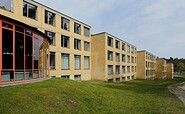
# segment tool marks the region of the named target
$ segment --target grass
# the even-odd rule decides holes
[[[29,114],[34,113],[38,114],[47,113],[86,113],[84,114],[93,113],[102,113],[109,114],[116,113],[114,114],[125,113],[135,113],[139,114],[146,113],[158,114],[163,113],[184,114],[185,110],[185,107],[179,99],[168,91],[167,86],[185,81],[185,79],[181,78],[176,78],[173,80],[159,80],[151,81],[137,80],[121,83],[109,83],[100,81],[96,81],[78,82],[70,80],[58,78],[53,79],[41,82],[2,88],[0,88],[0,113],[10,113],[19,114],[24,113]]]

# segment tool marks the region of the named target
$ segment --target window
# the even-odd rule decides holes
[[[132,73],[134,73],[134,66],[132,66]]]
[[[84,56],[84,68],[85,70],[89,70],[90,68],[90,57],[88,56]]]
[[[50,38],[51,42],[51,45],[55,45],[55,33],[49,31],[45,31],[46,36]]]
[[[116,78],[116,82],[120,82],[120,78]]]
[[[113,46],[113,38],[112,38],[108,36],[108,46],[114,47]]]
[[[81,56],[79,55],[74,55],[75,66],[75,70],[80,70],[81,68]]]
[[[116,65],[116,74],[120,74],[120,66],[118,65]]]
[[[108,79],[108,82],[113,82],[113,79]]]
[[[118,53],[116,53],[116,61],[119,62],[120,62],[120,54]]]
[[[131,46],[127,45],[127,52],[130,53],[130,47]]]
[[[65,78],[69,79],[70,77],[70,75],[62,75],[61,78]]]
[[[0,0],[0,8],[8,11],[13,11],[13,0]]]
[[[86,51],[90,51],[90,43],[85,41],[84,42],[84,50]]]
[[[130,63],[130,56],[127,56],[127,63]]]
[[[132,62],[133,64],[134,62],[134,58],[133,56],[131,60]]]
[[[127,80],[130,80],[130,76],[127,76]]]
[[[61,62],[62,66],[61,64],[62,67],[62,70],[69,70],[70,68],[70,57],[69,59],[70,55],[68,54],[61,53],[63,54],[61,54],[62,58],[61,56],[62,61],[61,59],[62,64]]]
[[[122,50],[125,50],[125,43],[122,43]]]
[[[50,12],[46,10],[45,11],[45,23],[52,25],[55,25],[55,14]]]
[[[62,24],[61,27],[62,29],[67,30],[69,31],[70,29],[70,20],[67,19],[62,17],[61,20],[62,21],[61,24]]]
[[[81,80],[81,75],[74,75],[74,80],[79,81]]]
[[[117,39],[116,41],[116,48],[119,49],[120,49],[120,43]]]
[[[113,73],[113,65],[108,65],[108,75],[112,75]]]
[[[62,35],[61,38],[61,47],[71,48],[70,47],[70,38],[67,36]]]
[[[125,77],[122,77],[122,81],[125,81]]]
[[[50,52],[50,70],[55,70],[55,52]]]
[[[81,40],[75,39],[74,40],[74,49],[79,50],[81,50]]]
[[[126,72],[125,66],[122,66],[122,74],[125,74]]]
[[[77,23],[74,23],[74,33],[81,34],[81,25]]]
[[[23,6],[23,15],[26,17],[33,18],[31,19],[36,19],[37,11],[37,6],[31,4],[24,1]]]
[[[126,58],[126,57],[123,53],[122,55],[122,62],[125,62]]]
[[[132,47],[131,53],[134,53],[134,47]]]
[[[127,73],[130,73],[130,66],[127,66]]]
[[[113,52],[112,51],[108,51],[108,60],[113,61]]]
[[[84,36],[90,37],[90,29],[86,27],[84,27]]]

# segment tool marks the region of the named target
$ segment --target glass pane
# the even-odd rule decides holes
[[[15,69],[24,69],[24,34],[18,33],[16,31],[15,36]]]
[[[2,29],[2,68],[5,69],[13,69],[13,32],[5,29]]]
[[[2,81],[5,82],[13,81],[14,79],[13,72],[3,72],[1,73],[2,77]]]
[[[39,47],[38,49],[39,44],[38,39],[34,38],[34,69],[38,69],[38,58],[39,60],[38,56],[39,58],[39,52],[38,51]]]
[[[32,72],[30,71],[31,72],[27,71],[29,72],[25,72],[26,76],[26,80],[32,79],[33,75],[32,77]]]
[[[3,22],[2,21],[2,26],[8,28],[13,29],[13,25]]]
[[[39,78],[39,71],[34,71],[34,78]]]
[[[13,1],[11,0],[0,0],[0,8],[5,10],[12,11],[13,3]]]
[[[26,59],[26,64],[25,62],[26,66],[26,69],[32,69],[32,54],[33,56],[32,52],[33,48],[32,43],[32,37],[28,36],[26,36],[26,55],[25,53]]]
[[[24,80],[24,72],[15,72],[15,79],[18,80]]]

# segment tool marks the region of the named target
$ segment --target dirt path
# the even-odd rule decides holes
[[[185,82],[182,83],[173,85],[172,85],[167,88],[169,89],[171,93],[175,94],[183,103],[185,106]]]

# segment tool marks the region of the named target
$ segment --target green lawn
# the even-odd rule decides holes
[[[66,79],[56,78],[41,82],[2,88],[0,88],[0,114],[5,113],[16,113],[18,114],[23,113],[28,114],[35,113],[33,114],[49,113],[47,114],[54,113],[83,113],[87,114],[89,113],[102,114],[116,113],[114,114],[127,113],[135,113],[139,114],[146,113],[158,114],[160,113],[185,114],[185,107],[179,99],[168,91],[167,86],[172,84],[179,83],[185,81],[185,79],[177,78],[173,80],[163,80],[149,81],[137,80],[121,83],[109,83],[100,81],[96,81],[78,82]]]

